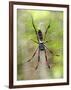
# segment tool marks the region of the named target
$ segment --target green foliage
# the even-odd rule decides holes
[[[26,76],[25,75],[26,71],[25,70],[24,71],[25,67],[27,67],[27,69],[31,67],[27,66],[25,66],[23,63],[27,61],[27,59],[29,59],[32,55],[34,51],[38,45],[30,40],[32,39],[36,41],[37,41],[36,35],[34,29],[32,25],[32,20],[31,16],[33,17],[34,23],[37,30],[38,32],[39,28],[43,33],[44,36],[44,33],[48,25],[50,24],[50,29],[49,27],[46,37],[45,41],[46,40],[49,42],[45,44],[47,45],[46,46],[55,53],[54,54],[54,55],[51,55],[51,60],[50,60],[52,64],[54,64],[51,68],[51,70],[47,71],[47,72],[51,74],[51,73],[53,74],[46,78],[62,78],[63,76],[63,12],[59,11],[50,11],[34,10],[24,10],[18,9],[17,12],[17,65],[18,69],[17,67],[18,80],[28,79],[24,77]],[[55,56],[56,54],[60,55],[58,56],[59,57]],[[39,74],[37,71],[37,76],[39,76]],[[32,78],[34,79],[37,77]],[[39,78],[37,79],[42,79],[40,78]],[[36,58],[37,60],[37,57]]]

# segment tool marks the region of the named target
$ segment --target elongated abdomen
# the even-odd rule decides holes
[[[41,40],[43,40],[43,36],[41,30],[38,31],[38,36],[39,40],[43,41]]]

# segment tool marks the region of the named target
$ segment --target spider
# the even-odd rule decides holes
[[[40,52],[43,51],[44,51],[45,55],[46,63],[49,69],[50,69],[50,64],[49,64],[47,59],[47,55],[46,51],[48,50],[52,55],[53,53],[53,52],[47,48],[48,47],[44,44],[49,42],[47,41],[45,41],[46,36],[47,32],[50,27],[50,24],[48,25],[44,33],[44,37],[43,38],[43,34],[41,30],[39,29],[37,32],[35,25],[34,26],[33,16],[32,19],[32,24],[36,35],[37,41],[33,40],[31,40],[38,44],[38,47],[35,51],[32,56],[29,60],[26,61],[29,62],[34,58],[34,57],[38,49],[38,62],[35,68],[36,71],[39,65],[40,59]],[[58,56],[60,55],[55,55]]]

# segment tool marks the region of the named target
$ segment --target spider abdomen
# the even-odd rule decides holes
[[[39,43],[39,48],[41,51],[45,50],[44,44],[43,43]]]
[[[41,30],[38,31],[38,36],[41,41],[43,40],[43,36]]]

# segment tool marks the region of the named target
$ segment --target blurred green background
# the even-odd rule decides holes
[[[39,10],[31,10],[17,9],[17,80],[27,80],[44,79],[50,79],[63,78],[63,12],[61,11],[51,11],[45,10],[47,11]],[[46,37],[45,41],[46,40],[49,42],[45,44],[47,45],[46,46],[50,49],[49,50],[53,51],[54,54],[52,54],[47,51],[48,60],[50,64],[51,68],[49,70],[46,64],[46,59],[45,61],[44,53],[41,53],[41,58],[38,69],[36,71],[35,68],[37,64],[37,59],[38,61],[37,56],[38,55],[37,51],[35,57],[30,61],[32,62],[28,62],[26,63],[27,60],[30,59],[34,52],[38,46],[38,44],[34,43],[31,39],[38,41],[37,40],[36,35],[32,24],[32,20],[31,16],[33,17],[34,23],[37,30],[38,32],[38,28],[39,30],[40,28],[43,33],[44,36],[44,33],[48,25],[50,24],[50,29],[49,27]],[[57,53],[60,56],[56,56]]]

